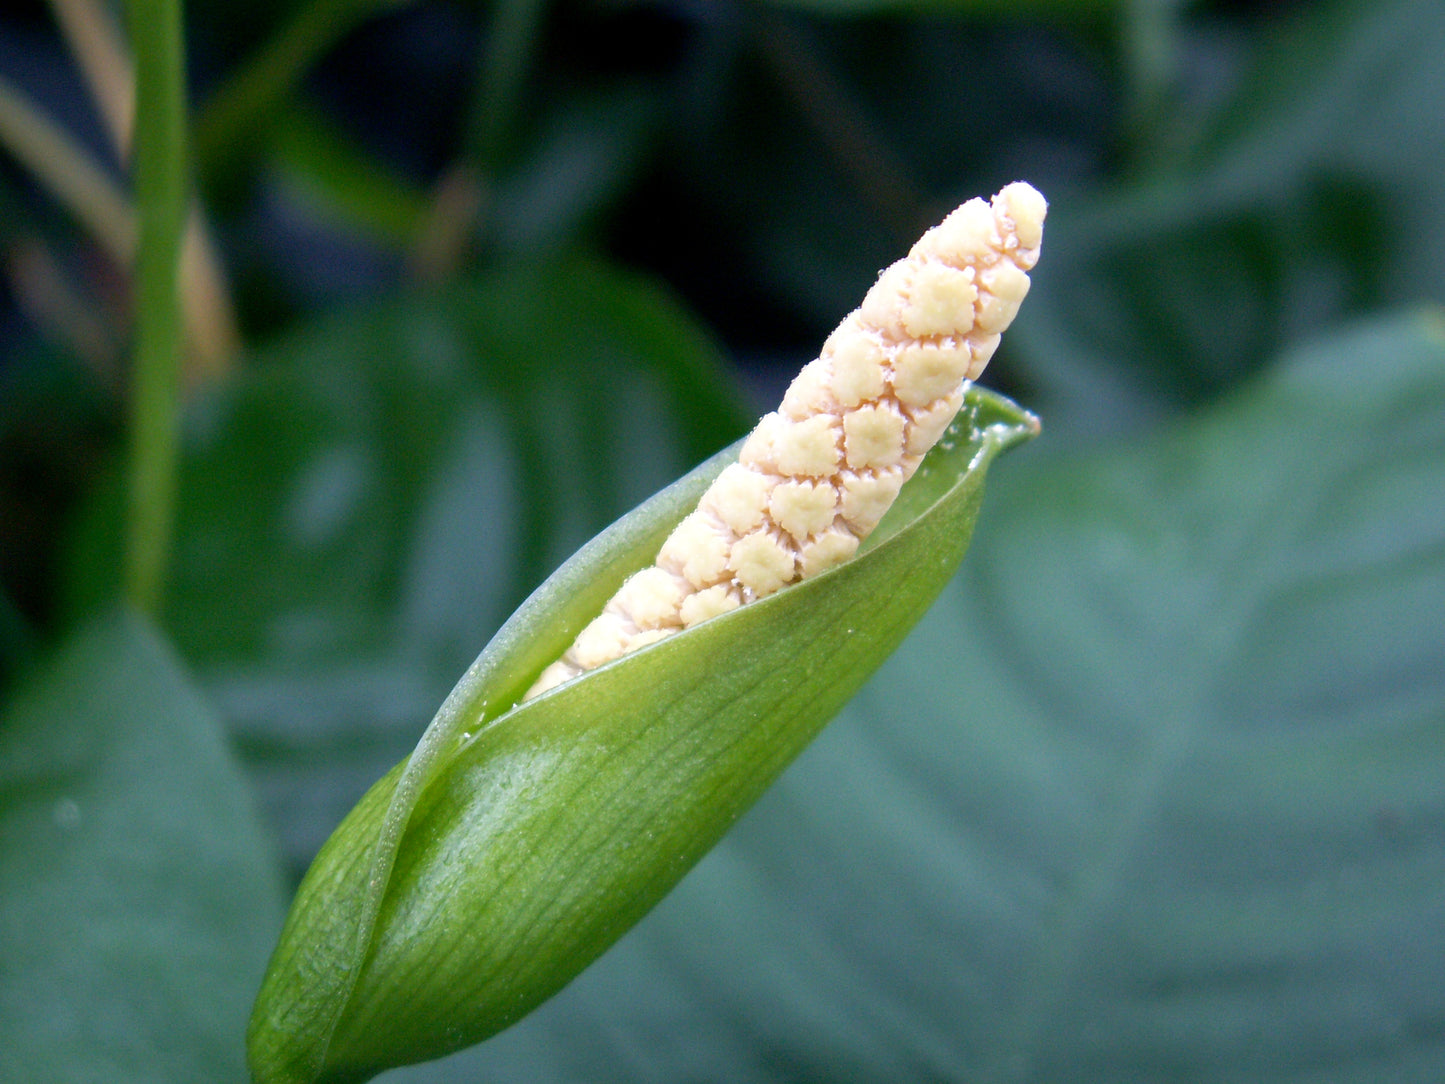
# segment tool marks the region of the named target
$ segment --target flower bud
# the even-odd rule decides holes
[[[371,788],[323,847],[299,889],[254,1010],[248,1040],[253,1078],[262,1084],[364,1080],[388,1067],[443,1056],[506,1028],[565,985],[659,901],[775,779],[899,643],[948,581],[967,547],[988,467],[997,453],[1037,433],[1037,420],[1005,399],[967,385],[996,345],[999,314],[1023,297],[1018,278],[1036,259],[1044,202],[1031,188],[1015,184],[989,204],[970,200],[886,273],[784,400],[746,441],[721,453],[605,530],[548,579],[500,630],[449,696],[411,756]]]
[[[724,472],[664,544],[654,568],[637,573],[527,693],[531,697],[684,627],[683,604],[695,593],[720,591],[740,603],[767,596],[792,581],[816,574],[851,557],[962,405],[962,388],[980,374],[1029,289],[1047,204],[1033,187],[1020,182],[1005,187],[989,204],[971,199],[918,241],[909,255],[884,271],[857,311],[847,316],[789,388],[780,411],[765,417],[744,444],[737,464]],[[846,514],[860,490],[874,495],[868,515]]]

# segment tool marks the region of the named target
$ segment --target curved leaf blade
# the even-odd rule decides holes
[[[909,639],[767,795],[654,912],[565,991],[508,1032],[451,1060],[388,1075],[387,1080],[711,1080],[722,1065],[733,1082],[948,1080],[978,1084],[1188,1080],[1296,1084],[1445,1080],[1441,975],[1445,965],[1445,637],[1445,322],[1438,311],[1349,326],[1281,358],[1269,374],[1195,419],[1090,455],[1033,449],[992,495],[963,567]]]
[[[536,700],[504,710],[627,574],[649,562],[660,540],[729,457],[721,456],[638,510],[568,564],[477,662],[422,743],[429,759],[410,791],[398,789],[408,769],[400,767],[375,787],[334,835],[303,884],[252,1020],[252,1067],[259,1080],[360,1080],[391,1065],[438,1056],[495,1034],[562,987],[656,903],[760,794],[900,641],[948,580],[967,546],[988,465],[999,451],[1034,433],[1037,422],[1004,399],[974,390],[962,426],[930,456],[864,552],[844,566],[597,670]],[[596,597],[583,605],[562,585],[585,581]]]
[[[420,730],[489,637],[534,587],[596,531],[747,430],[753,415],[726,374],[724,358],[693,318],[658,283],[593,258],[563,253],[544,261],[512,262],[477,277],[321,319],[266,345],[232,380],[207,392],[188,410],[167,628],[235,735],[297,876],[366,788],[412,748]],[[96,500],[75,533],[67,579],[76,616],[109,598],[118,561],[121,490],[116,486]]]
[[[146,619],[122,609],[93,619],[38,666],[0,712],[0,990],[0,1080],[197,1081],[240,1080],[244,1071],[240,1035],[252,991],[281,918],[284,897],[271,843],[257,816],[250,792],[215,718],[168,645]]]

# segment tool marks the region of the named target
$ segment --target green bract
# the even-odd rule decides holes
[[[259,1082],[356,1081],[396,1065],[438,1057],[486,1038],[511,1024],[566,984],[659,901],[798,754],[904,637],[951,577],[967,546],[993,456],[1035,433],[1037,420],[1004,398],[974,388],[952,430],[926,460],[858,557],[834,569],[600,668],[518,707],[515,702],[629,574],[650,563],[663,539],[737,450],[722,452],[614,524],[565,563],[507,622],[449,696],[413,754],[372,788],[323,847],[299,889],[255,1007],[248,1038],[253,1077]]]

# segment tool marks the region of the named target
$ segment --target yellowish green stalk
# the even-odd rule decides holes
[[[131,391],[131,448],[124,583],[127,599],[141,611],[153,614],[160,609],[171,540],[177,465],[176,459],[183,333],[178,276],[188,197],[182,25],[179,0],[130,0],[129,21],[136,66],[136,106],[134,182],[139,232],[133,286],[135,309],[135,344]]]

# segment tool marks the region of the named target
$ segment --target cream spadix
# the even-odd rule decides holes
[[[737,463],[726,468],[662,546],[654,566],[634,574],[526,694],[529,698],[616,658],[839,564],[853,556],[963,404],[965,386],[982,372],[1029,289],[1029,273],[1038,259],[1047,202],[1026,182],[1003,187],[989,204],[977,198],[965,202],[915,244],[908,256],[884,270],[857,310],[847,316],[791,384],[778,411],[764,416],[743,446]]]
[[[400,1064],[437,1057],[494,1035],[558,991],[654,906],[761,795],[907,635],[954,573],[966,550],[993,458],[1037,432],[1037,418],[1002,397],[967,383],[980,372],[1022,299],[1040,242],[1044,200],[1027,185],[1010,185],[990,202],[967,202],[890,267],[747,441],[714,457],[634,509],[574,554],[503,625],[444,702],[412,754],[371,788],[319,852],[297,893],[254,1009],[247,1045],[256,1084],[348,1084]]]

